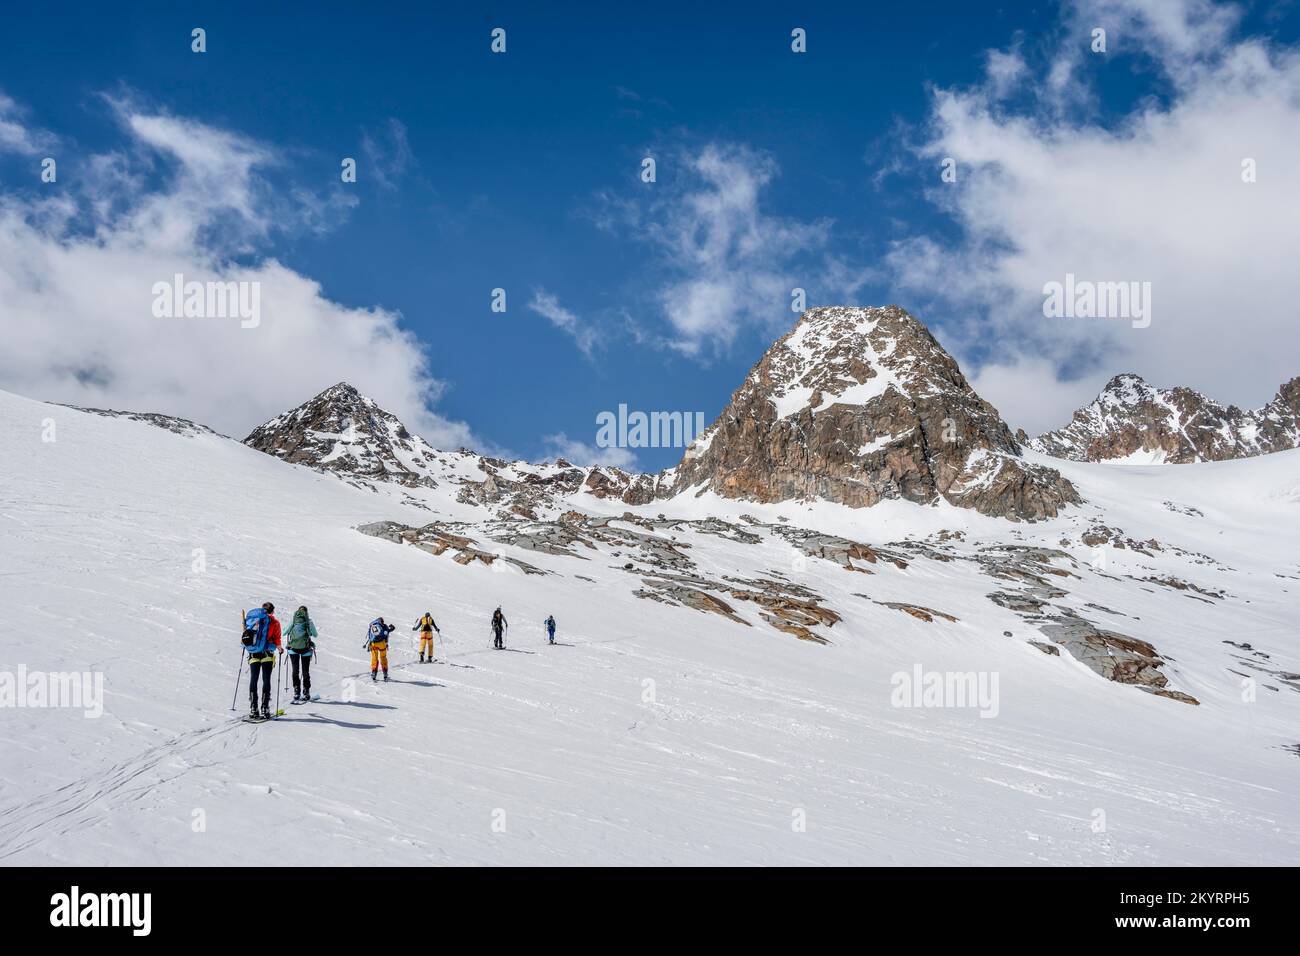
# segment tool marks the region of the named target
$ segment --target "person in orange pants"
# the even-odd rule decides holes
[[[389,672],[387,655],[388,637],[397,626],[387,625],[381,616],[371,623],[365,647],[371,651],[371,663],[372,681],[377,679],[378,670],[382,667],[385,681],[389,681]]]
[[[418,620],[412,629],[421,631],[421,637],[419,662],[424,664],[427,646],[428,662],[434,662],[434,641],[433,634],[436,630],[440,635],[440,631],[430,612],[426,611],[422,617]]]

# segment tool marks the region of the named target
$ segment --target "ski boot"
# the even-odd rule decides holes
[[[384,682],[388,682],[390,680],[389,675],[390,674],[386,671],[385,670],[383,678]]]

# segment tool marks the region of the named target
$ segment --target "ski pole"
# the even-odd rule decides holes
[[[276,704],[276,710],[274,716],[278,716],[280,712],[280,688],[283,683],[283,651],[281,650],[279,655],[280,675],[280,679],[277,683]]]
[[[245,656],[245,649],[241,647],[241,656],[234,693],[232,696],[231,712],[235,710],[235,704],[238,696],[238,692],[240,681],[242,674],[242,666]]]

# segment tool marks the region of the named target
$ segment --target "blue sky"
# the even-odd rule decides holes
[[[0,364],[0,386],[37,397],[185,412],[236,433],[346,377],[441,444],[462,441],[534,459],[559,453],[592,457],[597,413],[616,408],[718,412],[765,347],[794,321],[788,289],[806,287],[808,305],[901,303],[925,321],[1011,422],[1035,430],[1060,423],[1111,374],[1132,369],[1163,385],[1191,384],[1222,400],[1257,405],[1300,367],[1293,333],[1283,348],[1242,350],[1225,372],[1223,348],[1187,342],[1222,328],[1226,308],[1188,280],[1217,250],[1181,248],[1187,230],[1289,243],[1296,236],[1271,211],[1297,195],[1293,143],[1271,128],[1294,111],[1296,5],[1215,6],[1178,0],[1157,16],[1146,5],[1114,1],[1063,5],[938,3],[877,10],[861,4],[658,4],[612,11],[607,4],[369,5],[133,4],[124,12],[98,4],[14,7],[0,41],[0,175],[22,271],[10,260],[8,329],[43,327]],[[277,264],[294,282],[269,288],[264,329],[177,333],[143,363],[115,347],[149,322],[80,289],[49,295],[81,264],[87,286],[117,286],[128,258],[141,265],[141,283],[168,276],[173,259],[220,271]],[[1153,278],[1166,309],[1145,339],[1112,326],[1047,327],[1038,308],[1043,281],[1091,269],[1100,278]],[[1289,271],[1244,251],[1212,284],[1250,286],[1236,331],[1287,329]],[[1243,113],[1226,158],[1186,154],[1218,147],[1198,131]],[[1236,154],[1276,161],[1243,206]],[[608,459],[647,469],[673,464],[679,451],[643,449]],[[1203,217],[1163,236],[1148,227],[1200,204]],[[1209,94],[1234,83],[1259,116]],[[1088,50],[1091,25],[1104,24],[1112,48],[1100,56]],[[940,159],[956,154],[960,182],[940,184]],[[42,157],[58,158],[58,183],[37,180]],[[358,160],[358,183],[339,182],[341,158]],[[1255,49],[1266,51],[1262,76],[1239,65]],[[79,255],[56,269],[40,243]],[[639,181],[642,157],[656,158],[658,182]],[[808,53],[790,51],[792,28],[807,29]],[[506,29],[507,53],[489,52],[492,28]],[[507,313],[489,311],[492,288],[506,289]],[[207,30],[207,53],[191,52],[191,28]],[[52,218],[51,198],[66,197],[69,209]],[[1226,165],[1222,184],[1205,176]]]

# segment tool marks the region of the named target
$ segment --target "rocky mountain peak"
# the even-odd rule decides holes
[[[1220,404],[1197,391],[1186,387],[1164,388],[1153,386],[1136,374],[1127,373],[1113,377],[1093,402],[1076,412],[1064,428],[1043,434],[1029,443],[1034,449],[1056,457],[1079,461],[1126,460],[1132,462],[1173,464],[1243,458],[1300,446],[1300,377],[1284,384],[1269,405],[1250,411]]]
[[[391,481],[407,485],[430,485],[429,468],[437,458],[437,452],[421,438],[410,433],[400,420],[346,382],[341,382],[325,390],[302,405],[259,426],[244,440],[244,444],[284,460],[372,480]]]
[[[450,453],[437,450],[409,430],[398,418],[344,381],[328,388],[300,406],[257,427],[243,443],[280,459],[364,481],[394,483],[410,488],[436,488],[446,482],[458,489],[455,500],[501,513],[530,516],[578,493],[641,502],[653,500],[656,483],[652,476],[630,474],[614,467],[579,468],[560,458],[553,464],[538,465],[481,455],[464,449]]]
[[[1080,500],[1072,486],[1055,471],[1025,463],[1015,438],[996,410],[973,391],[957,364],[920,321],[893,305],[875,308],[833,307],[810,309],[755,365],[719,418],[685,454],[670,488],[710,490],[723,496],[768,501],[820,498],[862,508],[893,497],[929,504],[941,499],[989,514],[1025,519],[1055,515],[1062,505]]]
[[[1098,396],[1098,400],[1110,405],[1131,405],[1154,392],[1154,388],[1136,373],[1126,372],[1114,376],[1106,385]]]

